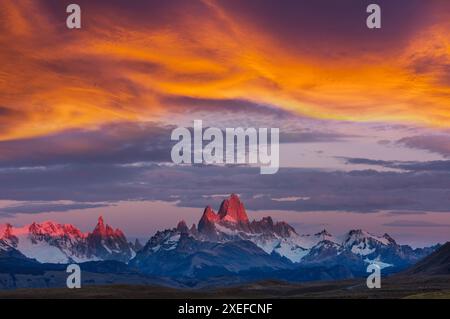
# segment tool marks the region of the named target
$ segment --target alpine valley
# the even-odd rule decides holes
[[[439,246],[414,249],[407,245],[399,245],[388,233],[380,236],[358,229],[348,231],[342,238],[335,237],[325,229],[315,234],[299,235],[293,227],[282,221],[275,222],[271,217],[250,221],[243,204],[237,195],[233,194],[222,202],[217,213],[207,205],[197,225],[188,226],[181,220],[175,228],[159,231],[143,246],[137,241],[131,244],[120,229],[114,229],[105,223],[101,216],[92,232],[84,233],[74,226],[52,222],[36,223],[18,228],[8,224],[0,226],[0,289],[8,289],[34,287],[64,287],[66,280],[66,264],[79,263],[83,272],[83,284],[95,285],[112,284],[155,284],[174,287],[196,287],[223,286],[267,279],[294,282],[347,279],[366,276],[367,265],[373,262],[381,266],[383,274],[399,272],[415,264],[436,250]]]

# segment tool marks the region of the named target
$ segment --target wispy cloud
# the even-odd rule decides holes
[[[448,212],[450,205],[448,193],[450,186],[450,173],[441,171],[420,172],[410,171],[400,173],[371,171],[329,172],[320,170],[293,168],[281,168],[277,174],[268,176],[258,174],[258,169],[249,167],[187,166],[181,167],[155,164],[139,165],[93,164],[73,164],[23,170],[19,168],[0,171],[0,199],[24,201],[51,201],[68,200],[84,203],[113,203],[121,201],[159,200],[173,202],[182,207],[202,207],[206,204],[204,196],[212,196],[217,205],[222,198],[216,194],[240,193],[249,209],[258,210],[324,211],[348,211],[366,213],[391,210],[398,211]],[[290,198],[281,202],[279,198]]]
[[[429,221],[409,220],[397,220],[395,221],[383,224],[384,226],[397,227],[446,227],[450,227],[450,224],[446,224],[430,222]]]
[[[450,169],[450,161],[445,160],[431,161],[393,161],[377,160],[362,158],[356,158],[338,157],[343,160],[349,164],[362,164],[372,166],[378,166],[400,170],[413,171],[439,171],[448,172]]]
[[[48,212],[63,212],[73,210],[92,209],[90,208],[108,207],[114,205],[110,203],[98,203],[66,202],[50,202],[25,202],[0,208],[0,215],[5,216],[11,216],[17,214],[36,214]]]
[[[438,153],[446,157],[450,157],[450,135],[438,134],[440,135],[420,135],[402,138],[396,143],[401,144],[411,148],[423,149],[432,152]]]

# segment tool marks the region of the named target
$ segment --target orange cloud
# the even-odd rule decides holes
[[[273,106],[318,118],[358,121],[398,121],[433,126],[448,127],[450,122],[450,25],[446,15],[436,15],[432,21],[408,38],[405,45],[394,50],[359,51],[342,55],[324,52],[311,52],[280,46],[280,40],[257,29],[251,20],[243,21],[215,1],[200,1],[195,9],[173,7],[170,11],[170,23],[146,23],[144,18],[121,13],[117,6],[81,4],[83,15],[83,29],[70,31],[64,27],[65,11],[60,9],[55,16],[55,9],[44,5],[45,1],[21,1],[1,1],[0,20],[0,139],[6,139],[47,134],[70,128],[95,127],[106,122],[150,120],[170,114],[170,106],[163,103],[165,96],[179,96],[206,99],[242,99]]]

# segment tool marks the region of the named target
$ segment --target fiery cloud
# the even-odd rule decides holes
[[[330,1],[318,1],[315,6],[309,1],[216,1],[134,1],[132,5],[121,1],[78,1],[83,13],[82,30],[68,30],[65,26],[67,1],[12,1],[0,0],[0,140],[43,135],[67,129],[97,127],[108,122],[154,120],[171,113],[174,105],[166,102],[184,98],[215,100],[237,99],[268,105],[308,116],[326,119],[398,121],[433,126],[448,127],[450,122],[450,7],[447,1],[426,1],[427,6],[416,1],[380,1],[383,8],[383,28],[377,31],[365,29],[364,1],[347,1],[340,7]]]

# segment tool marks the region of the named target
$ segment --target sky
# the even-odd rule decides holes
[[[337,234],[359,227],[380,234],[387,232],[400,242],[420,246],[450,240],[450,3],[445,0],[345,0],[341,1],[209,0],[127,1],[114,0],[76,1],[81,7],[82,29],[66,28],[66,6],[75,1],[49,0],[0,0],[0,217],[0,223],[19,225],[50,219],[74,224],[85,230],[91,230],[101,213],[111,225],[123,229],[129,237],[147,238],[158,229],[172,227],[182,218],[191,223],[197,222],[205,205],[212,205],[216,210],[222,199],[234,192],[240,195],[253,219],[268,215],[293,224],[299,232],[316,232],[324,227]],[[280,171],[273,175],[260,175],[258,168],[247,166],[174,165],[170,158],[172,130],[179,126],[192,127],[193,121],[202,119],[205,127],[276,127],[280,129]],[[366,28],[366,6],[374,1],[382,10],[382,28],[374,30]]]

